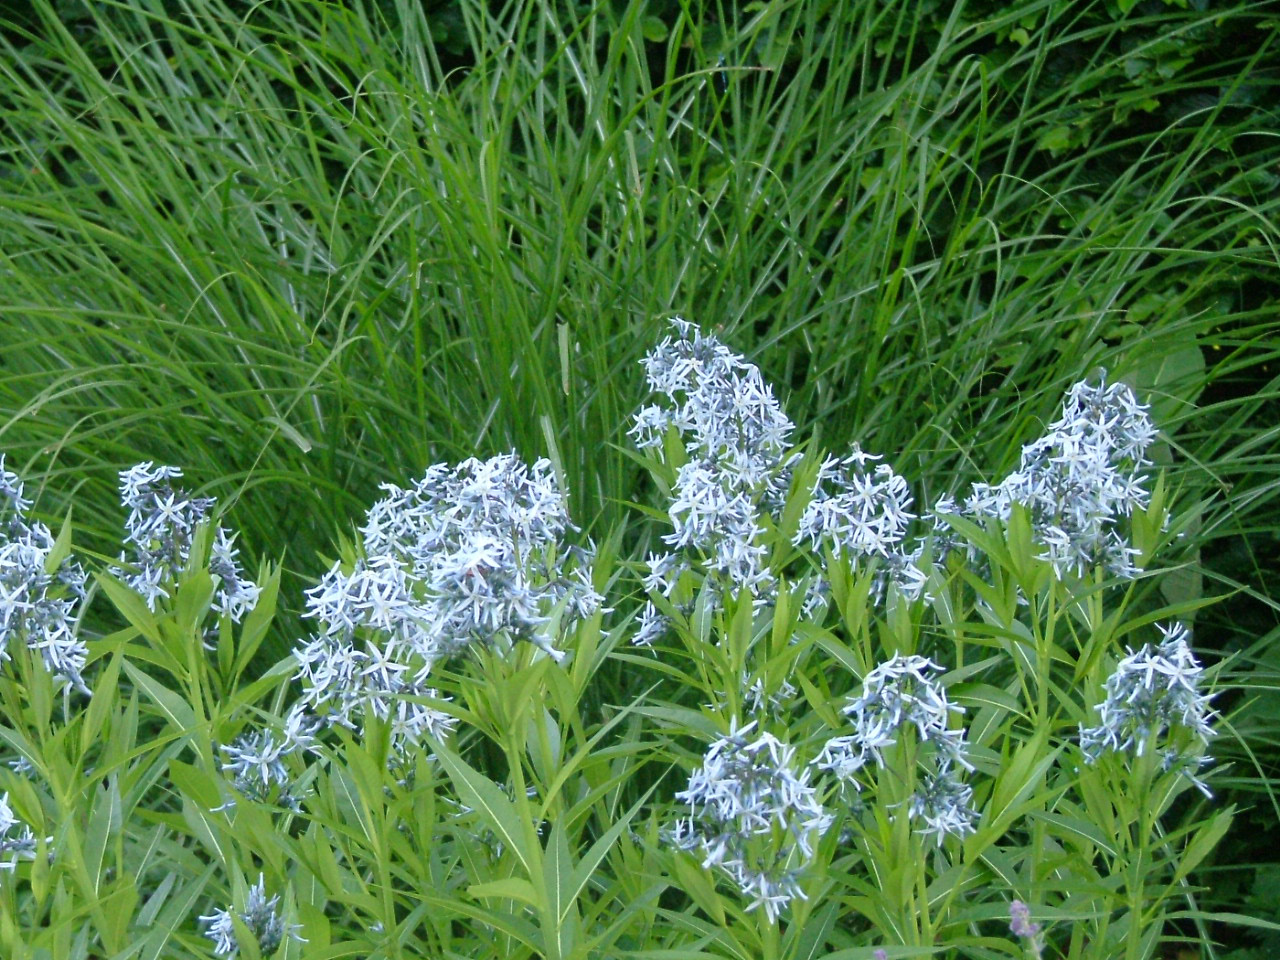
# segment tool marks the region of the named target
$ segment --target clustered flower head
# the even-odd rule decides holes
[[[35,856],[37,841],[30,827],[19,820],[15,815],[9,803],[9,795],[7,791],[0,799],[0,871],[13,871],[20,860],[33,860]]]
[[[207,519],[216,502],[213,498],[194,497],[187,491],[173,486],[172,481],[182,477],[182,469],[172,466],[155,466],[149,460],[119,473],[122,504],[130,510],[126,522],[125,550],[120,557],[121,567],[111,571],[143,597],[153,612],[159,599],[172,599],[171,591],[188,563],[193,536],[198,526]],[[261,588],[243,575],[232,536],[220,525],[214,529],[208,570],[220,580],[214,596],[217,609],[237,622],[256,605]]]
[[[704,335],[695,325],[677,317],[672,322],[675,333],[668,336],[643,359],[648,385],[661,401],[640,409],[629,432],[640,449],[654,449],[662,456],[668,431],[675,430],[683,446],[685,461],[678,469],[669,514],[674,530],[663,539],[676,550],[697,552],[707,568],[721,575],[734,590],[748,590],[754,597],[774,583],[764,563],[766,549],[758,542],[762,531],[760,509],[777,509],[784,501],[794,461],[787,438],[793,428],[757,367],[731,351],[714,336]],[[673,553],[650,559],[657,588],[669,597],[689,564]],[[647,618],[652,622],[657,612],[650,610]],[[660,623],[649,628],[660,632]]]
[[[356,716],[368,710],[389,723],[397,746],[443,734],[454,721],[450,716],[413,698],[437,699],[439,693],[425,683],[434,664],[476,645],[503,650],[516,640],[530,641],[558,661],[565,656],[554,643],[573,623],[601,611],[603,600],[590,581],[591,551],[566,546],[561,540],[571,527],[563,496],[554,483],[549,460],[540,460],[529,466],[511,454],[484,460],[470,459],[456,466],[436,464],[411,489],[383,484],[388,495],[369,510],[362,532],[363,557],[349,570],[336,563],[309,594],[306,615],[320,622],[318,633],[296,651],[306,704],[324,708],[338,722],[353,727]]]
[[[762,906],[770,920],[774,920],[793,897],[806,898],[799,884],[800,873],[814,855],[814,843],[833,821],[820,803],[806,767],[794,769],[794,749],[766,732],[751,739],[756,723],[739,728],[734,724],[727,735],[717,738],[707,750],[702,765],[691,774],[687,789],[676,794],[677,799],[690,805],[690,815],[677,821],[670,837],[676,846],[702,855],[704,868],[718,867],[750,898],[748,911]]]
[[[860,791],[861,784],[855,775],[872,761],[878,769],[886,766],[885,749],[897,743],[904,728],[915,728],[917,745],[931,746],[934,759],[933,768],[921,775],[914,794],[906,801],[908,818],[923,825],[918,832],[935,836],[939,845],[947,834],[958,836],[973,832],[977,813],[971,806],[972,790],[961,778],[958,767],[971,771],[963,729],[949,727],[950,714],[964,712],[962,707],[949,703],[944,692],[932,675],[943,668],[924,657],[897,655],[869,672],[864,679],[861,694],[846,705],[843,712],[853,720],[854,733],[829,740],[814,764],[831,772],[842,782]]]
[[[1197,687],[1203,670],[1190,649],[1188,629],[1179,623],[1169,627],[1157,625],[1164,639],[1157,645],[1147,644],[1123,658],[1105,684],[1107,694],[1104,702],[1096,706],[1101,722],[1095,727],[1080,726],[1080,745],[1087,762],[1096,762],[1105,752],[1130,752],[1139,757],[1158,739],[1166,742],[1161,762],[1165,770],[1176,769],[1208,797],[1211,791],[1194,773],[1210,759],[1202,754],[1215,731],[1208,725],[1213,712],[1207,707],[1212,695],[1202,695]]]
[[[274,952],[287,936],[298,942],[307,942],[298,933],[300,925],[286,924],[277,912],[280,899],[279,894],[267,899],[263,875],[260,874],[258,882],[249,889],[244,911],[238,914],[239,918],[256,939],[260,954],[267,956]],[[206,925],[205,936],[214,942],[214,954],[221,956],[235,957],[240,948],[230,907],[197,918]]]
[[[648,383],[659,402],[640,408],[629,433],[640,449],[653,449],[665,460],[669,435],[677,436],[684,449],[667,510],[674,530],[663,538],[673,551],[649,557],[645,591],[673,601],[694,560],[711,576],[707,583],[715,600],[721,590],[746,591],[758,603],[766,602],[777,583],[767,564],[766,517],[781,513],[799,456],[787,439],[793,428],[758,368],[688,321],[675,317],[673,331],[643,359]],[[923,549],[903,550],[913,502],[903,478],[854,444],[850,455],[823,462],[794,539],[795,545],[828,546],[837,557],[846,554],[855,559],[878,558],[881,565],[873,585],[878,597],[892,581],[913,599],[922,593],[926,577],[917,564]],[[650,646],[666,629],[666,619],[651,600],[641,613],[633,643]],[[804,605],[807,615],[821,609],[826,583],[815,577]]]
[[[0,661],[10,660],[9,645],[15,640],[40,653],[46,668],[58,680],[88,694],[81,673],[86,663],[87,647],[76,637],[77,606],[85,597],[86,574],[78,562],[68,556],[49,570],[55,539],[46,525],[27,516],[32,503],[24,497],[24,483],[18,475],[4,468],[4,456],[0,455],[0,626]]]
[[[1138,572],[1133,562],[1136,554],[1119,527],[1120,519],[1147,505],[1150,496],[1144,485],[1144,470],[1150,465],[1145,454],[1156,433],[1146,405],[1139,404],[1131,390],[1122,383],[1107,384],[1104,378],[1095,385],[1086,380],[1074,385],[1067,394],[1060,418],[1049,425],[1047,434],[1022,449],[1020,468],[998,485],[975,484],[960,512],[1008,520],[1014,502],[1027,507],[1034,530],[1045,552],[1041,557],[1049,561],[1060,578],[1072,573],[1081,577],[1086,570],[1102,563],[1112,575],[1131,579]],[[940,504],[938,513],[954,511],[954,503]]]
[[[320,723],[318,719],[308,713],[302,704],[295,704],[286,716],[279,733],[270,729],[256,729],[242,734],[231,744],[220,747],[225,761],[220,765],[223,771],[232,775],[233,786],[244,796],[260,802],[275,802],[295,811],[300,810],[300,797],[294,792],[293,779],[284,759],[293,754],[318,751],[316,736]]]
[[[871,464],[882,457],[863,452],[855,443],[852,453],[844,458],[830,457],[821,465],[812,498],[802,515],[795,541],[797,545],[807,540],[816,548],[826,542],[837,557],[845,552],[866,556],[885,556],[904,540],[910,520],[915,517],[910,511],[912,499],[905,480],[886,464]],[[835,488],[835,493],[828,492],[827,485]]]
[[[751,490],[759,484],[777,484],[776,471],[791,447],[786,438],[793,428],[757,367],[734,353],[714,336],[704,335],[696,325],[677,317],[672,320],[675,336],[668,336],[642,360],[651,391],[663,396],[665,402],[640,409],[630,432],[640,448],[661,447],[668,429],[675,426],[690,457],[712,462],[719,471],[732,476],[740,487]],[[785,494],[785,487],[773,487],[775,494]]]
[[[807,542],[814,551],[826,545],[836,557],[847,555],[855,559],[878,558],[883,564],[872,588],[881,597],[888,583],[893,581],[910,599],[922,595],[927,575],[917,566],[923,549],[920,545],[908,553],[904,546],[910,522],[916,517],[910,512],[913,502],[906,480],[886,464],[874,462],[883,458],[865,452],[855,443],[846,458],[829,457],[821,466],[808,503],[802,515],[793,542],[797,547]]]

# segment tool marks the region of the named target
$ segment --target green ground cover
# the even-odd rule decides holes
[[[1280,942],[1277,768],[1280,199],[1280,14],[1272,3],[656,3],[66,2],[0,3],[0,451],[6,455],[0,767],[0,954],[15,957],[252,956],[453,957],[1268,957]],[[364,680],[333,678],[340,638]],[[1156,712],[1124,729],[1119,694]],[[1106,414],[1082,440],[1079,408]]]

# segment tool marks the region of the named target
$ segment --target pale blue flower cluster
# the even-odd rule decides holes
[[[301,798],[294,785],[294,777],[286,763],[286,757],[299,753],[318,752],[317,734],[321,722],[306,710],[304,704],[296,703],[286,715],[279,731],[261,728],[244,733],[231,744],[220,747],[224,760],[220,769],[232,776],[233,785],[241,795],[260,802],[272,802],[299,812]],[[233,801],[219,809],[231,808]]]
[[[673,431],[683,447],[684,462],[679,465],[668,511],[674,530],[663,538],[676,551],[696,554],[708,570],[718,573],[732,590],[747,590],[754,596],[769,591],[774,581],[764,562],[766,549],[759,542],[762,532],[761,509],[778,508],[786,497],[793,458],[787,438],[793,427],[757,368],[691,323],[678,318],[672,321],[674,331],[643,359],[649,387],[662,401],[640,409],[629,432],[637,446],[664,456],[667,433]],[[674,551],[650,558],[650,589],[670,597],[690,562]],[[655,607],[649,607],[641,623],[654,636],[663,628]]]
[[[676,335],[667,337],[642,360],[650,389],[664,398],[664,403],[641,408],[630,433],[640,448],[661,448],[668,428],[675,428],[690,459],[705,462],[729,488],[754,493],[761,484],[776,498],[786,494],[785,485],[779,486],[778,467],[785,462],[790,445],[786,438],[795,427],[783,412],[757,367],[734,353],[713,336],[704,335],[696,325],[677,317],[671,321]]]
[[[978,815],[972,804],[973,790],[963,779],[962,770],[972,771],[963,730],[950,726],[950,716],[963,710],[949,701],[933,675],[942,669],[924,657],[898,655],[867,674],[860,695],[849,701],[844,711],[853,721],[854,733],[828,740],[820,754],[808,763],[797,763],[794,748],[768,733],[756,733],[756,720],[740,728],[734,719],[728,734],[715,739],[677,798],[691,809],[668,833],[675,847],[701,855],[704,868],[716,867],[726,874],[750,901],[748,910],[762,905],[771,920],[796,897],[804,897],[800,881],[813,856],[815,842],[835,820],[820,801],[820,787],[810,780],[815,773],[828,770],[840,784],[862,790],[857,774],[870,763],[884,770],[887,748],[897,743],[904,729],[914,729],[919,771],[913,793],[901,804],[921,835],[934,837],[939,845],[947,835],[961,837],[973,832]],[[762,686],[748,692],[758,711],[767,703]]]
[[[174,487],[172,481],[183,477],[182,469],[172,466],[157,466],[148,461],[121,472],[119,485],[122,504],[130,510],[125,525],[125,549],[119,558],[120,566],[110,571],[142,596],[153,611],[160,599],[170,599],[179,577],[188,564],[193,535],[200,524],[206,522],[216,502],[213,498],[194,497],[187,491]],[[255,606],[260,595],[260,587],[244,575],[237,558],[238,550],[234,545],[235,536],[219,525],[214,529],[208,570],[220,579],[214,597],[216,608],[238,622]]]
[[[1138,403],[1131,389],[1120,383],[1107,384],[1103,378],[1096,385],[1084,380],[1069,389],[1061,414],[1041,438],[1023,447],[1019,468],[998,485],[976,484],[958,512],[980,517],[986,516],[1007,520],[1014,502],[1027,507],[1036,537],[1058,576],[1083,576],[1086,570],[1102,564],[1114,577],[1131,578],[1139,573],[1134,563],[1137,553],[1123,534],[1119,521],[1150,502],[1145,484],[1146,452],[1156,434],[1147,406]],[[945,501],[934,510],[938,513],[957,512],[953,502]]]
[[[602,610],[602,599],[590,580],[591,551],[566,546],[561,540],[572,525],[547,459],[529,466],[511,454],[486,460],[471,459],[457,465],[437,464],[410,489],[383,484],[387,496],[370,508],[362,533],[363,555],[350,570],[336,563],[309,594],[306,615],[320,622],[320,630],[295,651],[304,688],[303,703],[350,727],[365,710],[389,722],[396,750],[448,732],[455,718],[420,701],[440,698],[426,682],[434,664],[476,645],[504,650],[517,640],[528,640],[558,662],[566,656],[554,643],[576,622]]]
[[[940,845],[947,834],[961,837],[974,831],[978,813],[972,806],[972,788],[963,781],[960,769],[972,771],[963,729],[949,726],[950,715],[963,712],[963,707],[950,703],[934,676],[943,668],[924,657],[897,655],[866,674],[860,695],[848,702],[843,711],[853,721],[854,733],[829,739],[814,764],[831,772],[840,782],[860,791],[862,785],[856,775],[872,761],[878,769],[886,768],[885,749],[897,743],[903,729],[915,728],[917,745],[932,754],[933,764],[921,776],[914,793],[906,802],[908,819],[920,824],[919,833],[934,836]]]
[[[708,749],[701,765],[690,777],[687,788],[675,797],[690,806],[689,815],[676,821],[668,835],[676,847],[700,854],[704,869],[716,867],[728,876],[749,900],[748,911],[761,907],[772,922],[794,897],[806,898],[799,882],[804,868],[814,857],[814,845],[834,819],[825,811],[811,782],[809,768],[794,763],[794,749],[768,733],[755,734],[754,721],[740,728],[734,724],[727,735],[717,738]]]
[[[30,827],[16,817],[9,802],[9,795],[7,791],[0,799],[0,871],[13,871],[21,860],[34,860],[36,851],[37,840]]]
[[[40,653],[46,669],[60,682],[69,684],[85,694],[90,693],[80,674],[86,664],[87,649],[77,636],[77,606],[85,597],[86,574],[78,562],[69,556],[50,569],[56,541],[47,526],[26,516],[32,503],[24,497],[24,483],[18,475],[4,468],[4,456],[0,455],[0,554],[0,661],[10,660],[9,645],[15,640]]]
[[[673,550],[649,557],[645,590],[670,600],[677,594],[684,574],[698,566],[711,576],[704,584],[716,594],[723,590],[744,591],[759,602],[767,602],[777,583],[767,564],[766,529],[784,506],[799,454],[792,451],[788,437],[793,427],[758,368],[688,321],[674,318],[673,331],[643,358],[648,383],[659,402],[640,408],[629,432],[637,446],[667,460],[669,436],[682,446],[668,511],[673,530],[663,538]],[[898,549],[912,516],[906,483],[886,465],[867,466],[875,458],[856,447],[846,459],[832,458],[822,465],[795,541],[863,558],[882,557],[889,575],[917,596],[925,578]],[[667,620],[651,600],[641,613],[634,644],[649,646],[665,632]],[[805,609],[817,610],[825,586],[815,581]]]
[[[916,517],[911,511],[913,500],[905,479],[886,464],[874,462],[883,458],[864,452],[856,443],[846,458],[829,457],[821,466],[793,542],[798,546],[807,542],[814,551],[826,545],[835,557],[848,555],[855,560],[875,558],[880,562],[873,587],[876,597],[882,598],[889,583],[893,583],[911,600],[923,595],[927,577],[918,564],[924,547],[918,542],[910,552],[904,548],[910,522]],[[819,579],[813,589],[822,590]]]
[[[666,835],[676,847],[702,856],[704,868],[716,867],[732,880],[749,902],[748,910],[763,906],[771,920],[795,897],[806,898],[799,883],[812,856],[813,842],[831,821],[810,782],[811,766],[797,764],[794,749],[767,732],[752,736],[762,722],[785,723],[786,712],[793,704],[799,690],[785,679],[767,685],[764,677],[742,675],[742,711],[757,718],[742,727],[734,717],[728,735],[714,740],[684,791],[675,796],[690,805],[690,815],[679,819]]]
[[[307,942],[299,935],[300,925],[285,923],[278,913],[280,898],[278,894],[267,899],[263,875],[260,874],[258,882],[249,889],[244,910],[238,914],[240,920],[254,937],[261,955],[270,956],[287,937],[298,942]],[[214,953],[219,956],[233,957],[242,949],[236,933],[231,907],[225,909],[216,909],[210,914],[198,918],[205,926],[205,936],[214,943]]]
[[[1163,740],[1162,768],[1177,771],[1208,797],[1210,788],[1194,773],[1210,760],[1203,752],[1214,732],[1209,722],[1213,714],[1208,705],[1212,696],[1199,693],[1199,682],[1203,670],[1189,647],[1189,632],[1182,624],[1167,626],[1156,624],[1164,639],[1158,645],[1147,644],[1122,659],[1106,682],[1106,699],[1096,707],[1101,723],[1093,727],[1080,726],[1080,747],[1087,761],[1096,762],[1105,752],[1126,753],[1141,757],[1148,748]]]
[[[905,480],[888,465],[874,462],[883,458],[864,452],[855,443],[852,454],[844,458],[829,457],[821,466],[811,499],[801,518],[795,541],[797,546],[807,540],[815,548],[827,543],[836,557],[848,553],[858,556],[885,556],[905,538],[909,522],[915,517],[910,511],[913,502]]]

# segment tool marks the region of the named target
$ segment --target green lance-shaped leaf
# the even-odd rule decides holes
[[[462,802],[471,808],[517,857],[529,876],[536,876],[540,869],[541,852],[531,848],[521,827],[516,807],[506,796],[498,785],[481,774],[443,744],[436,740],[435,753],[454,785]]]

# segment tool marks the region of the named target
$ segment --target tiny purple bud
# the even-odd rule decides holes
[[[1036,937],[1039,933],[1041,928],[1039,924],[1031,923],[1029,906],[1019,900],[1015,900],[1010,903],[1009,911],[1011,920],[1010,927],[1012,933],[1017,937],[1030,939]]]

